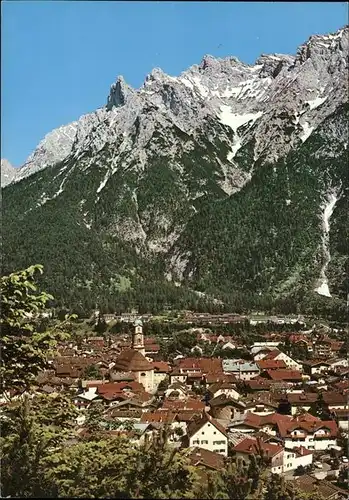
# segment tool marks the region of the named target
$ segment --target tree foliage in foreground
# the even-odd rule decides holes
[[[0,368],[1,390],[3,392],[13,389],[22,390],[28,390],[38,373],[48,367],[48,355],[55,349],[58,340],[65,338],[64,329],[66,322],[62,322],[57,328],[53,329],[42,328],[39,315],[45,311],[48,303],[53,297],[44,291],[39,292],[36,282],[37,275],[43,273],[42,265],[33,265],[27,269],[1,277],[1,361]]]

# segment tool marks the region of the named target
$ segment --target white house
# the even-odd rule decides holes
[[[188,424],[187,431],[187,435],[184,442],[190,447],[200,446],[200,447],[223,455],[228,457],[228,436],[224,428],[214,419],[205,412],[203,412],[201,416]]]
[[[349,408],[348,395],[338,391],[326,391],[322,393],[321,393],[323,400],[327,405],[330,411],[337,410],[345,410]]]
[[[219,395],[224,394],[236,400],[239,400],[241,396],[239,392],[236,390],[236,386],[233,384],[228,382],[224,382],[220,383],[218,382],[209,387],[209,393],[214,397],[218,397]]]
[[[261,359],[266,360],[279,360],[284,361],[288,369],[297,370],[301,372],[303,372],[303,368],[302,364],[295,361],[289,356],[283,352],[277,349],[275,349],[269,353],[263,358]]]
[[[309,361],[304,361],[303,364],[304,372],[309,375],[316,375],[320,374],[325,373],[330,369],[330,363],[322,360],[311,360]]]
[[[313,451],[309,450],[304,447],[298,447],[300,448],[295,448],[291,450],[287,449],[284,450],[283,463],[283,473],[296,469],[300,466],[306,467],[313,463]]]
[[[326,450],[337,444],[337,440],[338,428],[336,422],[332,420],[328,421],[323,421],[307,413],[302,415],[295,417],[288,421],[277,421],[278,434],[283,440],[285,448],[291,449],[303,447],[309,450]]]
[[[188,392],[189,392],[186,386],[180,382],[176,382],[172,384],[171,384],[165,392],[165,396],[166,398],[171,397],[176,397],[179,399],[183,400],[187,398],[188,396]]]
[[[257,439],[253,437],[248,437],[234,446],[234,451],[237,457],[242,459],[247,466],[251,455],[263,454],[269,461],[270,471],[275,474],[282,474],[296,469],[300,466],[307,466],[313,463],[313,452],[303,447],[290,450],[289,449],[285,449],[279,444],[265,442],[260,439]]]
[[[338,422],[338,424],[339,428],[347,432],[349,431],[349,409],[337,409],[339,410],[334,410],[334,414]]]
[[[256,439],[252,437],[247,437],[247,438],[235,445],[233,449],[237,458],[242,460],[245,465],[248,465],[251,455],[263,454],[264,457],[269,460],[269,466],[272,473],[278,474],[283,472],[283,460],[284,450],[282,446],[277,444],[266,443],[260,439]]]

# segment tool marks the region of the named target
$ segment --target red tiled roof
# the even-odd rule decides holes
[[[331,364],[331,363],[321,359],[313,359],[311,360],[303,361],[302,365],[311,366],[309,367],[320,365],[325,365],[330,366]]]
[[[252,390],[269,390],[272,384],[271,380],[261,378],[258,376],[253,379],[245,381],[244,380],[244,384],[250,388]]]
[[[287,394],[287,399],[291,405],[302,405],[311,404],[318,400],[318,393],[314,393],[308,392],[306,393],[291,393]]]
[[[145,351],[148,352],[158,352],[160,349],[160,345],[158,344],[145,344]]]
[[[256,360],[256,365],[258,366],[260,370],[285,369],[288,368],[283,360],[267,359]]]
[[[163,404],[163,405],[160,410],[166,410],[179,411],[188,409],[189,410],[204,410],[205,408],[205,403],[197,399],[178,400],[174,400],[166,399]]]
[[[347,395],[337,391],[327,391],[322,393],[322,395],[324,402],[328,405],[333,405],[337,404],[344,405],[348,405],[348,399]]]
[[[261,359],[265,360],[272,360],[276,358],[281,352],[281,351],[277,349],[273,349],[275,350],[270,351],[266,356]]]
[[[130,391],[140,393],[145,392],[144,386],[140,383],[136,381],[131,381],[129,382],[122,382],[106,383],[98,386],[97,391],[99,394],[110,393],[120,393],[126,389],[130,387]]]
[[[155,373],[169,373],[170,371],[170,366],[167,362],[163,361],[157,361],[152,363],[154,370]]]
[[[233,374],[225,374],[223,372],[219,373],[208,373],[205,377],[206,383],[211,384],[219,382],[230,382],[232,383],[237,381],[236,376]]]
[[[245,425],[250,425],[257,428],[263,427],[265,425],[276,425],[280,422],[289,422],[292,418],[289,416],[276,413],[272,413],[267,415],[258,415],[251,412],[246,412],[244,421]]]
[[[345,490],[341,489],[330,482],[325,480],[319,480],[315,477],[306,474],[299,477],[290,482],[295,488],[303,493],[313,493],[316,489],[319,495],[325,499],[347,498],[348,492]]]
[[[313,451],[306,448],[302,446],[294,448],[293,447],[293,451],[300,456],[312,455],[313,453]]]
[[[300,381],[302,380],[302,376],[301,372],[297,370],[281,369],[279,370],[266,370],[266,373],[268,377],[272,380],[276,380],[295,381]]]
[[[156,411],[152,412],[144,412],[141,417],[140,423],[150,423],[154,422],[163,423],[173,423],[176,417],[176,414],[171,412],[163,412]]]
[[[219,358],[183,358],[178,360],[176,364],[179,369],[184,369],[188,370],[193,369],[201,369],[203,373],[207,374],[208,373],[222,373],[222,360]]]
[[[176,416],[176,419],[181,422],[187,422],[187,423],[191,421],[196,417],[199,417],[201,413],[201,410],[196,410],[198,411],[192,410],[182,410],[178,412]]]
[[[277,423],[279,431],[281,437],[289,437],[291,432],[296,429],[301,429],[308,433],[313,433],[318,430],[324,428],[328,429],[331,437],[337,436],[338,428],[336,422],[332,420],[330,421],[323,421],[307,413],[293,418],[289,422],[285,421],[278,421]]]
[[[224,457],[220,454],[209,450],[197,447],[189,449],[189,454],[187,455],[190,461],[192,466],[202,466],[208,468],[208,469],[219,470],[219,471],[224,467],[225,463]]]
[[[260,449],[262,450],[267,458],[271,458],[278,454],[284,450],[283,446],[275,444],[266,443],[261,440],[251,438],[247,438],[233,447],[234,451],[247,454],[249,455],[254,454],[252,455],[258,454]]]
[[[349,380],[342,380],[334,384],[332,385],[339,390],[345,391],[345,390],[349,389]]]

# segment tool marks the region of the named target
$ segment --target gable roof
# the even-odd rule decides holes
[[[322,393],[322,396],[325,403],[329,405],[333,405],[337,404],[342,405],[348,405],[348,398],[346,394],[336,391],[327,391]]]
[[[347,498],[348,492],[334,485],[330,482],[325,480],[320,480],[307,474],[299,477],[290,482],[294,486],[302,492],[307,493],[314,493],[317,489],[320,495],[327,499],[338,498],[337,495],[338,493],[344,496],[344,498]]]
[[[204,411],[203,411],[200,417],[194,420],[188,424],[187,433],[188,437],[191,437],[197,433],[206,423],[210,423],[211,424],[227,438],[228,438],[228,436],[225,429],[224,428],[217,420],[213,418]]]
[[[228,396],[224,393],[223,393],[218,396],[211,399],[208,403],[210,407],[225,406],[232,406],[241,408],[245,408],[246,404],[242,401],[236,400]]]
[[[263,426],[268,425],[274,426],[281,422],[285,422],[285,426],[292,418],[291,416],[274,413],[269,414],[265,415],[258,415],[249,411],[247,411],[242,417],[235,421],[233,419],[231,426],[235,428],[240,426],[245,427],[249,427],[258,430],[260,430]]]
[[[225,465],[225,461],[224,456],[218,453],[203,448],[197,447],[189,448],[189,452],[187,455],[190,461],[192,466],[201,466],[205,467],[209,469],[217,470],[221,470]]]
[[[154,411],[152,412],[144,412],[141,417],[140,422],[141,423],[151,423],[155,422],[160,423],[166,423],[170,424],[173,423],[176,417],[176,414],[171,412],[158,411]]]
[[[264,373],[269,379],[277,381],[281,380],[290,381],[300,381],[302,380],[302,376],[301,372],[297,370],[283,369],[279,369],[277,370],[266,370]]]
[[[164,361],[156,361],[152,363],[154,370],[155,373],[169,373],[170,371],[170,367],[168,363]]]
[[[290,433],[296,429],[300,429],[308,433],[313,433],[321,429],[328,429],[331,437],[336,437],[338,432],[338,428],[336,423],[334,420],[324,421],[307,413],[300,415],[292,418],[289,422],[285,421],[278,421],[277,424],[279,431],[280,436],[284,438],[286,437],[290,437]]]
[[[256,360],[256,365],[258,366],[260,370],[285,369],[286,369],[286,364],[283,360],[267,359]]]
[[[247,454],[249,455],[253,454],[254,455],[259,454],[259,451],[262,450],[267,458],[271,458],[278,454],[284,450],[283,446],[275,444],[267,443],[263,442],[261,439],[247,438],[234,446],[234,451]]]
[[[176,411],[189,409],[187,410],[201,410],[201,411],[205,409],[205,403],[198,399],[176,400],[166,399],[163,404],[160,410],[169,410]]]
[[[144,386],[140,383],[136,381],[132,381],[128,382],[114,382],[102,384],[97,386],[97,393],[102,394],[108,393],[115,394],[121,393],[128,390],[137,393],[144,392]]]
[[[276,358],[282,352],[278,349],[274,349],[272,350],[261,359],[265,360],[272,360]]]
[[[190,370],[193,369],[200,369],[204,373],[213,373],[222,372],[222,360],[219,358],[197,358],[191,357],[193,358],[187,357],[189,358],[182,358],[176,361],[176,366],[180,369]]]
[[[301,393],[288,393],[286,396],[289,403],[296,406],[298,405],[302,405],[311,404],[317,401],[318,397],[318,393],[308,392],[305,392]]]
[[[229,382],[233,383],[237,381],[236,376],[233,374],[228,374],[221,372],[213,373],[209,373],[205,375],[205,380],[207,384],[213,384],[219,382]]]

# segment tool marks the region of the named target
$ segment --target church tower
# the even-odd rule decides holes
[[[133,334],[132,337],[132,349],[137,351],[141,353],[144,357],[145,356],[144,335],[143,336],[142,320],[140,319],[136,319],[134,325],[135,329]]]

